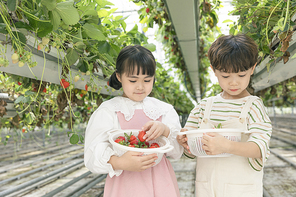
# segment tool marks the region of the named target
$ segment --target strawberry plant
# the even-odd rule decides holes
[[[262,1],[258,0],[253,0],[249,1],[234,1],[234,9],[230,14],[239,16],[238,22],[230,25],[230,34],[236,34],[241,32],[246,34],[253,38],[258,45],[259,51],[259,59],[256,65],[259,65],[266,57],[270,61],[265,65],[268,72],[272,72],[269,67],[276,62],[281,61],[285,64],[293,58],[288,50],[289,46],[292,41],[292,36],[296,29],[296,2],[289,0],[281,0],[277,1],[271,0]],[[256,93],[257,96],[261,96],[266,105],[272,105],[266,101],[276,96],[282,96],[286,98],[281,101],[277,101],[277,105],[281,105],[288,106],[295,101],[288,95],[294,91],[293,85],[285,85],[288,84],[295,84],[293,77]],[[250,91],[252,91],[252,87],[250,87]]]
[[[103,87],[96,86],[97,75],[94,74],[102,71],[102,78],[107,79],[114,71],[116,58],[121,48],[127,45],[138,44],[142,45],[153,51],[154,46],[147,42],[148,38],[139,29],[137,25],[130,31],[126,30],[125,18],[112,16],[115,9],[110,9],[111,2],[105,1],[98,1],[94,2],[86,0],[79,1],[43,0],[0,0],[0,35],[1,39],[0,50],[0,67],[10,67],[9,60],[14,64],[32,71],[33,67],[41,67],[43,71],[47,64],[47,55],[55,56],[58,63],[59,78],[56,83],[52,82],[48,73],[42,72],[40,79],[32,72],[32,77],[20,76],[0,71],[0,88],[2,93],[7,93],[14,104],[17,114],[13,117],[5,118],[6,105],[1,111],[0,127],[16,128],[17,129],[26,128],[26,132],[31,132],[40,127],[50,130],[52,125],[62,128],[66,127],[71,130],[68,135],[72,144],[83,144],[83,135],[76,132],[75,127],[80,124],[85,124],[94,110],[104,101],[113,97],[100,92]],[[168,74],[158,62],[157,67],[157,88],[152,92],[156,97],[175,105],[179,112],[187,114],[193,105],[184,92],[179,90],[180,86],[170,77],[162,78]],[[40,65],[35,59],[37,55],[45,58],[44,64]],[[83,88],[77,89],[75,84],[83,82]],[[11,55],[7,56],[6,52],[9,47],[13,49]],[[152,13],[153,9],[149,7],[148,13]],[[69,77],[75,72],[73,79]],[[175,100],[182,98],[183,102]],[[89,80],[84,79],[88,76]],[[165,86],[161,85],[162,81]]]

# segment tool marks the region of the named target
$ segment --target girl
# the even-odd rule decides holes
[[[147,141],[152,140],[162,135],[168,138],[174,149],[166,155],[176,159],[180,158],[183,152],[183,147],[179,145],[176,139],[177,134],[181,128],[178,116],[172,105],[163,102],[154,98],[148,97],[152,90],[155,79],[156,62],[151,52],[147,49],[137,45],[124,47],[119,54],[116,63],[116,70],[110,78],[109,85],[115,89],[123,88],[123,95],[114,98],[104,102],[100,106],[92,115],[86,128],[85,141],[85,153],[84,162],[86,167],[94,173],[108,173],[105,184],[104,197],[134,197],[138,196],[145,197],[161,197],[165,196],[176,197],[180,196],[176,178],[171,164],[164,154],[163,158],[158,165],[153,166],[157,158],[156,154],[152,154],[144,156],[141,153],[129,151],[119,157],[114,152],[108,140],[108,132],[113,130],[122,129],[135,129],[147,131],[144,137]]]
[[[241,135],[241,142],[236,142],[228,140],[218,133],[208,133],[204,134],[202,141],[204,149],[208,155],[216,155],[222,153],[229,153],[234,155],[227,157],[197,157],[196,178],[196,197],[262,197],[263,193],[263,187],[262,183],[263,175],[263,167],[270,153],[269,149],[269,145],[272,129],[271,123],[261,99],[255,96],[251,96],[247,89],[252,74],[256,65],[258,54],[256,43],[250,38],[243,34],[234,36],[230,35],[221,37],[216,40],[209,49],[208,56],[213,70],[223,91],[218,95],[201,101],[192,111],[183,130],[202,129],[212,129],[221,124],[223,129],[228,128],[239,128],[249,132]],[[186,136],[178,136],[178,142],[185,147],[184,154],[192,158],[194,155],[190,154]]]

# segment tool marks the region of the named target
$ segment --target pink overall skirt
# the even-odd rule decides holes
[[[160,163],[144,171],[140,172],[127,171],[123,171],[121,175],[117,176],[113,176],[112,178],[108,175],[106,179],[105,187],[104,192],[104,197],[178,197],[180,196],[176,177],[172,166],[169,160],[164,155]],[[121,129],[140,129],[146,122],[151,120],[144,114],[143,110],[135,110],[135,113],[133,117],[130,121],[126,121],[123,114],[119,112],[117,114]],[[157,120],[161,121],[161,117]]]

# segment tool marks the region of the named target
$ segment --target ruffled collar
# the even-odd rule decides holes
[[[147,117],[148,116],[151,120],[156,120],[160,117],[168,112],[172,107],[171,105],[161,101],[152,97],[146,97],[143,101],[139,102],[134,101],[128,98],[120,96],[118,96],[106,102],[105,103],[109,106],[104,106],[110,108],[108,109],[112,109],[116,112],[121,112],[124,116],[127,121],[128,121],[133,117],[135,110],[141,108]]]

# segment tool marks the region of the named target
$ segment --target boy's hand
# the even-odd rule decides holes
[[[155,139],[162,135],[166,137],[168,137],[170,132],[169,128],[166,125],[161,122],[157,121],[150,121],[146,123],[142,128],[143,131],[146,131],[146,133],[143,137],[143,139],[146,139],[146,141],[154,140]]]
[[[187,151],[187,152],[191,154],[187,141],[188,141],[188,139],[186,135],[177,135],[177,140],[180,145],[184,147]],[[183,132],[188,130],[184,128],[182,128],[180,132]]]
[[[203,144],[202,148],[203,148],[208,155],[215,155],[228,152],[228,143],[230,141],[223,136],[215,132],[211,133],[204,133],[201,141]]]

